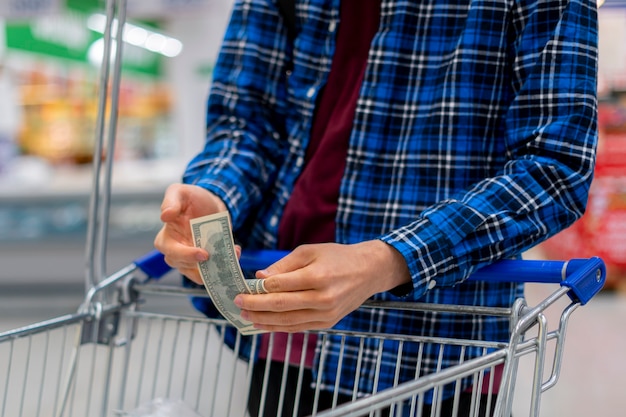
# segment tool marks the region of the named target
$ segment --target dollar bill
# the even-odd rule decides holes
[[[241,311],[234,303],[235,296],[242,293],[251,293],[255,294],[266,293],[263,283],[256,279],[246,280],[242,271],[236,254],[234,241],[229,217],[227,211],[190,220],[194,246],[204,248],[209,254],[209,259],[198,264],[199,271],[206,289],[214,304],[223,316],[243,334],[248,335],[263,332],[254,328],[252,323],[241,318]]]
[[[245,280],[250,294],[264,294],[268,293],[268,292],[265,287],[263,279],[247,279]]]

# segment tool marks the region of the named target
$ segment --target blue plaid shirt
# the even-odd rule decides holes
[[[335,233],[339,243],[350,243],[379,238],[396,248],[405,258],[412,276],[412,288],[402,295],[378,294],[377,299],[508,307],[523,292],[519,285],[462,282],[476,269],[500,259],[514,257],[574,222],[584,212],[595,159],[597,106],[596,91],[598,26],[595,0],[558,1],[492,0],[382,0],[380,27],[373,39],[357,105],[340,194]],[[183,181],[205,187],[222,198],[230,211],[237,237],[245,247],[275,248],[279,219],[303,164],[317,98],[327,79],[334,51],[340,0],[297,0],[297,37],[291,42],[274,0],[237,0],[216,66],[208,104],[206,145],[201,153],[189,163]],[[369,310],[353,312],[336,326],[343,329],[486,340],[508,340],[508,324],[498,319]],[[350,338],[341,354],[338,340],[329,337],[322,375],[322,386],[332,389],[341,375],[340,390],[350,392],[354,383]],[[371,346],[358,382],[360,392],[371,392],[376,346]],[[390,352],[380,378],[378,390],[393,383],[395,360]],[[432,372],[437,361],[423,360],[421,373]],[[417,357],[417,350],[405,345],[402,350],[409,361]],[[400,379],[415,378],[410,364],[402,368]],[[336,372],[339,356],[345,356],[340,373]],[[437,352],[426,352],[424,358],[433,359]]]

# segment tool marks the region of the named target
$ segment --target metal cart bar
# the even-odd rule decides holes
[[[121,70],[123,43],[123,33],[126,16],[126,0],[106,0],[106,19],[104,35],[104,49],[101,67],[98,102],[98,110],[96,124],[96,137],[94,146],[92,190],[90,200],[90,207],[85,254],[86,258],[86,285],[85,292],[100,282],[105,276],[107,235],[111,190],[111,182],[114,152],[117,129],[119,92],[121,77]],[[109,90],[109,81],[113,51],[113,77]],[[105,139],[106,134],[106,143],[105,166],[102,170]],[[106,114],[109,113],[108,125],[106,121]],[[112,37],[114,28],[117,34]],[[113,26],[117,21],[117,27]]]

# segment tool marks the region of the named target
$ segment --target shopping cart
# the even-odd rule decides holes
[[[114,147],[126,0],[107,0],[104,50],[94,162],[94,178],[86,246],[86,297],[77,312],[9,331],[0,333],[0,417],[166,416],[186,417],[194,415],[220,417],[245,415],[254,360],[245,359],[261,344],[258,335],[245,340],[226,320],[205,318],[190,308],[189,297],[206,297],[206,291],[154,283],[154,279],[170,273],[160,253],[151,253],[110,276],[104,273],[112,159]],[[482,401],[486,404],[486,415],[509,416],[512,410],[520,358],[531,357],[535,367],[527,410],[515,411],[515,415],[539,415],[541,394],[557,383],[568,321],[575,308],[588,302],[603,286],[606,274],[603,262],[597,258],[567,261],[503,261],[477,271],[470,279],[553,283],[559,286],[550,296],[531,308],[521,298],[511,308],[367,302],[363,309],[406,309],[436,314],[455,313],[470,317],[487,316],[507,320],[511,330],[508,343],[405,335],[329,330],[305,333],[305,338],[317,338],[318,375],[327,354],[325,341],[332,338],[341,344],[338,377],[344,358],[354,360],[354,373],[359,376],[365,355],[376,363],[371,392],[354,392],[349,401],[340,405],[335,395],[330,410],[316,410],[320,391],[315,387],[312,413],[321,416],[403,415],[440,416],[444,390],[453,389],[451,415],[457,415],[460,395],[470,393],[470,415],[477,415]],[[418,345],[418,356],[410,358],[416,376],[407,382],[397,379],[390,388],[378,389],[380,370],[400,369],[406,356],[401,353],[408,344]],[[243,251],[241,262],[243,269],[261,269],[283,253]],[[303,348],[295,381],[296,403],[303,387],[307,350]],[[557,300],[572,300],[559,313],[559,324],[550,329],[545,311],[558,306]],[[435,372],[425,373],[426,351],[440,353]],[[281,416],[287,383],[280,383],[276,414]],[[349,338],[357,340],[358,351],[343,350],[343,342]],[[263,410],[269,383],[263,382],[258,409]],[[179,300],[166,311],[162,308],[164,297]],[[458,352],[453,364],[441,359],[451,351]],[[112,82],[109,78],[112,50],[115,54]],[[267,358],[272,358],[273,344],[270,336]],[[293,341],[290,335],[286,348],[288,358]],[[150,407],[160,409],[162,413],[150,413]],[[263,379],[269,374],[266,366]]]
[[[150,278],[161,277],[169,270],[156,251],[108,277],[90,290],[78,312],[0,334],[0,387],[0,412],[3,417],[66,416],[127,416],[147,405],[179,405],[201,416],[245,416],[252,361],[243,360],[242,337],[238,335],[229,348],[224,339],[230,325],[227,321],[202,317],[198,315],[158,312],[164,296],[180,299],[180,311],[185,311],[189,296],[206,296],[206,291],[148,282]],[[361,346],[379,346],[374,357],[385,358],[386,341],[395,340],[394,349],[401,350],[406,342],[442,350],[454,346],[459,353],[456,363],[445,368],[439,362],[437,372],[421,376],[418,363],[415,379],[378,392],[374,382],[371,395],[355,397],[347,404],[334,404],[333,409],[317,412],[318,416],[350,416],[373,415],[383,410],[391,415],[422,415],[425,394],[429,393],[435,402],[427,415],[439,416],[440,393],[445,386],[456,386],[455,397],[459,396],[463,379],[471,379],[472,410],[477,413],[481,397],[487,396],[487,413],[499,416],[511,415],[516,383],[517,366],[521,357],[531,356],[534,363],[534,377],[527,410],[514,415],[539,415],[541,394],[558,381],[567,324],[571,313],[601,289],[605,275],[604,264],[599,258],[570,261],[503,261],[478,271],[471,280],[517,280],[560,284],[554,293],[532,308],[521,299],[511,308],[495,308],[397,303],[366,303],[362,308],[396,308],[505,317],[510,321],[511,335],[509,343],[501,343],[403,335],[345,332],[330,330],[308,333],[322,340],[319,367],[323,366],[325,337],[358,338]],[[571,298],[555,329],[550,330],[544,312],[561,298]],[[275,254],[262,252],[244,253],[241,261],[244,268],[254,269],[267,263]],[[469,348],[478,348],[481,353],[476,358],[466,359]],[[504,368],[499,382],[493,377],[498,366]],[[106,292],[113,301],[98,301],[100,294]],[[253,348],[258,344],[259,335],[250,337]],[[401,365],[381,362],[376,367]],[[492,392],[497,389],[500,394],[491,401]],[[304,349],[300,369],[304,370]],[[372,352],[358,351],[358,357]]]

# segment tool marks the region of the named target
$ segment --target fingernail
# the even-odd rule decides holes
[[[207,254],[203,253],[197,253],[196,256],[197,261],[200,262],[204,262],[204,261],[208,260],[208,258]]]
[[[241,318],[245,320],[249,321],[249,315],[247,311],[243,310],[241,312]]]
[[[234,304],[238,307],[241,308],[243,304],[243,303],[240,296],[236,296],[234,300]]]

